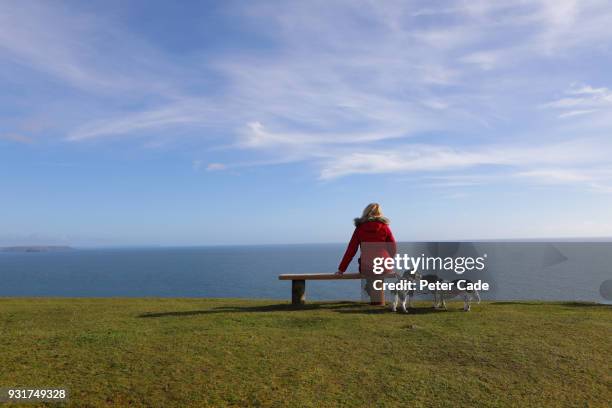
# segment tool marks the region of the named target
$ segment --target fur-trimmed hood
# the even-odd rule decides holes
[[[354,219],[354,223],[356,227],[366,222],[379,222],[387,225],[390,224],[390,220],[388,218],[384,217],[372,217],[364,218],[366,219],[359,217],[361,218],[356,218]]]

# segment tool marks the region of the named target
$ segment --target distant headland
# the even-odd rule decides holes
[[[4,247],[0,247],[0,251],[5,252],[44,252],[67,251],[74,250],[74,248],[67,246],[62,246],[53,245],[49,246],[18,246]]]

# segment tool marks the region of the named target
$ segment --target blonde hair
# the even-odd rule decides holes
[[[369,221],[379,221],[388,224],[389,220],[384,217],[380,204],[376,203],[369,203],[364,209],[360,218],[355,218],[354,222],[356,226],[362,223]]]
[[[379,204],[377,203],[370,203],[363,210],[361,218],[364,219],[372,218],[381,217],[383,216],[382,211]]]

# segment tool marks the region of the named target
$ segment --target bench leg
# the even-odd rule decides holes
[[[382,290],[378,291],[373,289],[372,290],[370,297],[370,304],[373,305],[380,305],[384,306],[385,304],[385,292]]]
[[[375,290],[373,286],[373,282],[377,279],[369,279],[365,282],[368,287],[367,291],[369,295],[370,299],[370,304],[373,305],[380,305],[384,306],[385,304],[385,294],[384,290]]]
[[[301,305],[305,304],[305,280],[292,280],[292,305]]]

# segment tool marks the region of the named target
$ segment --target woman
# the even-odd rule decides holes
[[[366,291],[370,296],[372,304],[384,304],[384,292],[373,293],[371,286],[375,276],[372,271],[374,258],[379,257],[394,257],[396,253],[396,246],[394,237],[389,226],[389,220],[383,216],[379,203],[371,203],[364,209],[361,217],[354,219],[355,229],[342,260],[338,268],[337,274],[341,275],[345,272],[356,253],[358,248],[361,247],[361,256],[359,260],[359,269],[360,273],[366,276],[366,283],[365,287]]]

